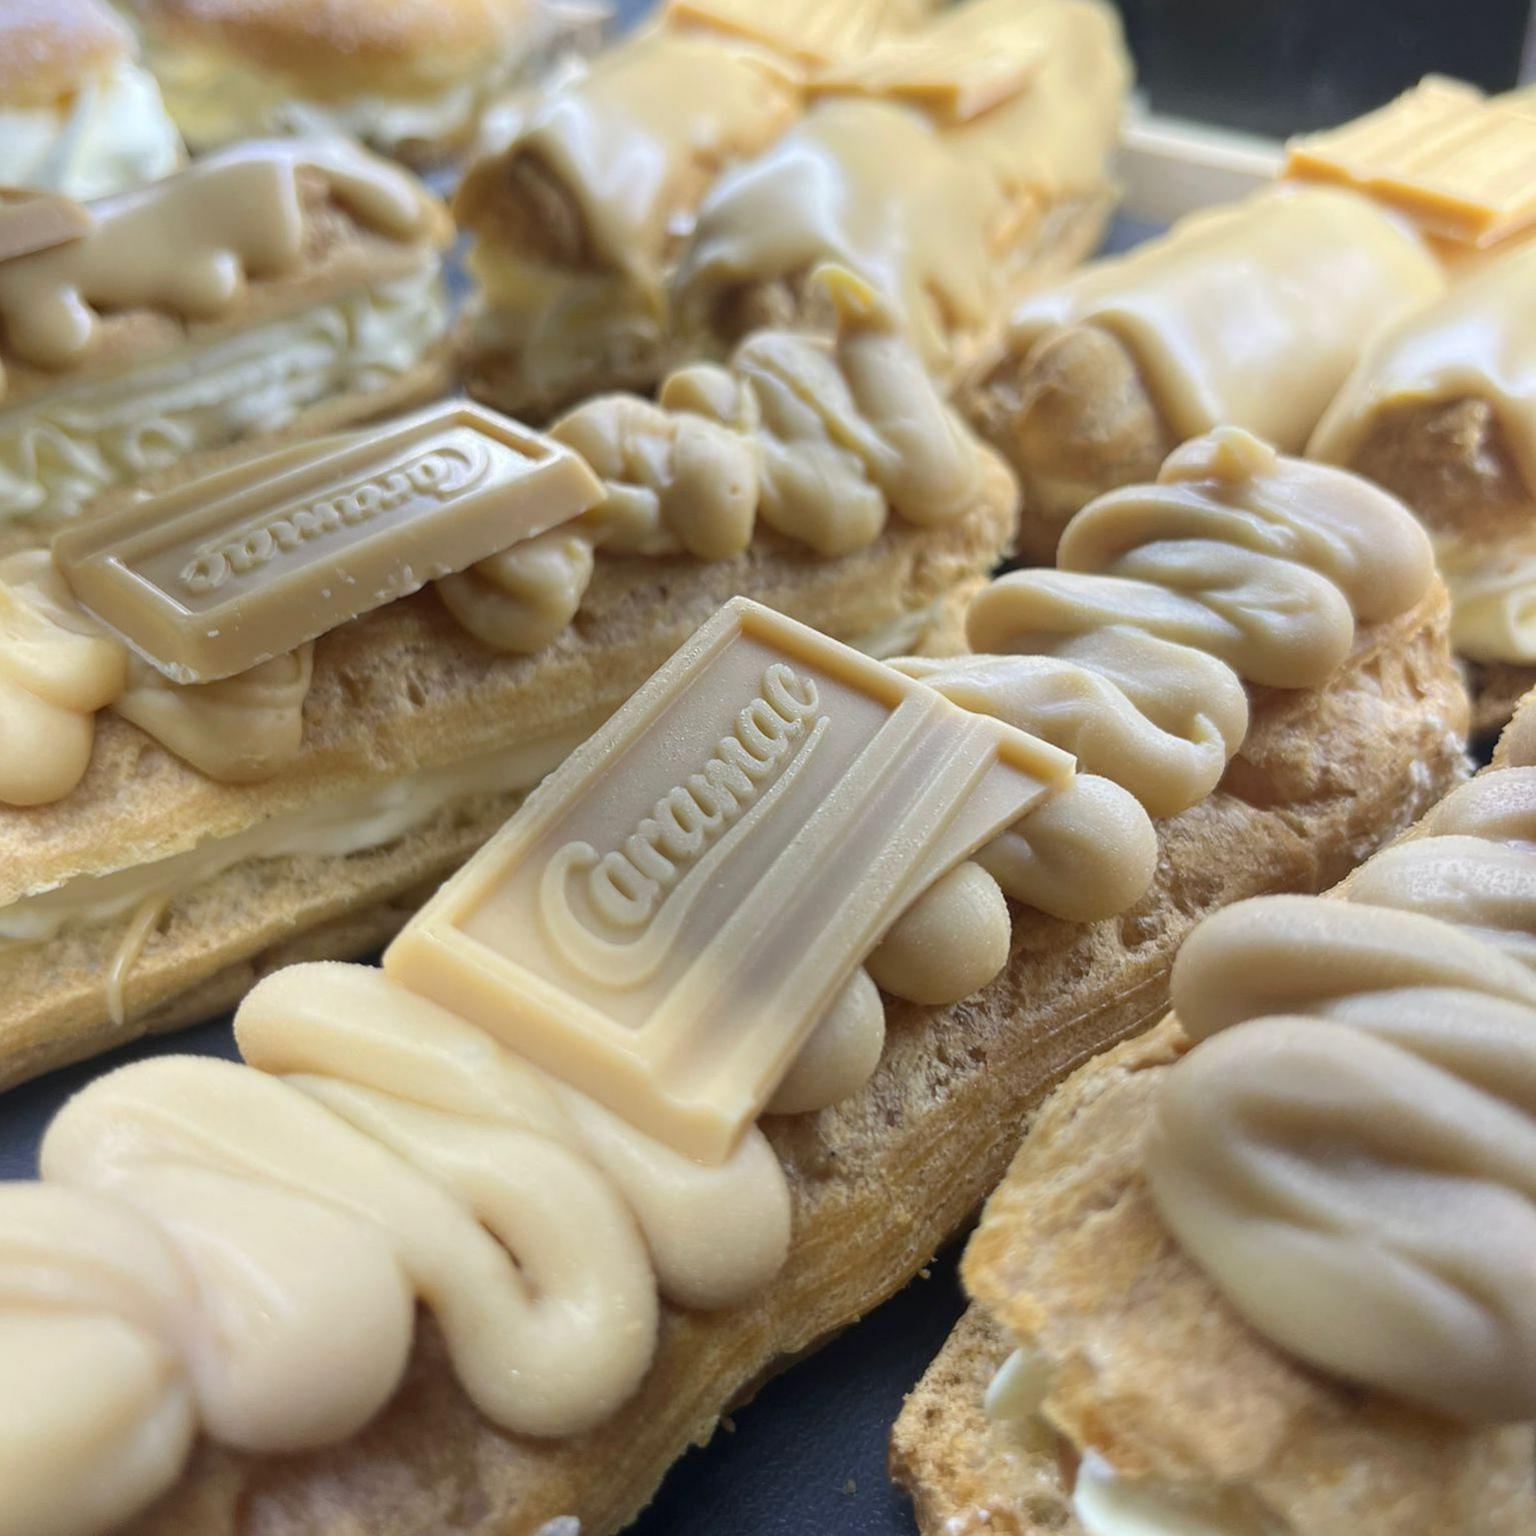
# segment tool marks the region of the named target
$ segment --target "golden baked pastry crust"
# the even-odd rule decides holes
[[[842,638],[856,638],[936,605],[949,651],[960,648],[958,610],[1009,545],[1014,518],[1011,486],[1000,470],[974,515],[926,530],[896,521],[868,548],[831,562],[762,529],[744,556],[723,562],[602,556],[578,618],[553,644],[530,658],[497,654],[464,632],[430,591],[367,615],[318,641],[313,685],[305,706],[305,742],[293,767],[257,785],[221,784],[195,771],[116,715],[102,715],[90,769],[78,789],[54,806],[0,812],[0,903],[79,875],[129,867],[248,828],[268,817],[330,802],[416,770],[578,729],[583,736],[616,707],[728,597],[752,596]],[[442,877],[502,823],[514,803],[503,797],[457,828],[452,819],[389,849],[340,859],[272,860],[241,865],[172,904],[127,977],[125,1026],[109,1022],[103,976],[130,920],[65,933],[47,944],[0,951],[0,1083],[12,1082],[141,1034],[145,1015],[179,1022],[194,1016],[172,1002],[305,929]]]
[[[0,0],[0,103],[7,107],[25,107],[52,103],[78,90],[89,77],[106,71],[133,53],[132,35],[118,17],[101,0]]]
[[[511,34],[531,19],[532,0],[324,0],[129,0],[143,22],[167,42],[216,49],[245,64],[280,72],[327,98],[369,92],[392,94],[435,89],[499,56]]]
[[[1152,893],[1122,918],[1084,927],[1029,915],[1016,922],[1010,967],[982,994],[942,1010],[888,1001],[889,1046],[874,1079],[854,1097],[818,1115],[764,1122],[794,1191],[795,1236],[788,1264],[773,1283],[741,1308],[711,1315],[664,1308],[658,1357],[639,1394],[597,1432],[556,1443],[515,1438],[491,1428],[457,1388],[430,1320],[421,1329],[407,1380],[388,1410],[356,1440],[314,1456],[249,1459],[203,1444],[180,1485],[128,1529],[136,1536],[282,1536],[321,1529],[389,1536],[450,1530],[482,1536],[531,1536],[551,1517],[577,1515],[585,1536],[617,1530],[647,1501],[668,1465],[769,1371],[876,1305],[914,1272],[1000,1178],[1023,1123],[1051,1087],[1098,1050],[1153,1023],[1166,1006],[1168,966],[1184,934],[1207,911],[1264,890],[1320,890],[1411,821],[1461,773],[1465,703],[1446,651],[1446,598],[1439,587],[1410,615],[1363,632],[1351,663],[1325,691],[1256,694],[1253,728],[1221,791],[1162,827],[1162,859]]]
[[[1530,1425],[1470,1430],[1303,1370],[1242,1322],[1163,1225],[1140,1173],[1141,1143],[1158,1079],[1189,1045],[1176,1021],[1170,1018],[1074,1077],[1046,1106],[967,1252],[966,1281],[977,1300],[903,1410],[892,1438],[892,1475],[912,1493],[921,1531],[950,1536],[1027,1536],[1046,1531],[1080,1534],[1065,1474],[1080,1448],[1097,1447],[1125,1474],[1169,1482],[1246,1485],[1275,1513],[1277,1536],[1511,1536],[1536,1530],[1531,1468],[1536,1432]],[[1071,1448],[1045,1432],[1027,1439],[988,1419],[981,1403],[990,1375],[1021,1339],[1036,1342],[1057,1367],[1046,1411]]]

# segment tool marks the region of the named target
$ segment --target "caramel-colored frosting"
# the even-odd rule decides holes
[[[307,643],[234,676],[204,684],[177,684],[135,654],[129,657],[127,687],[113,705],[118,713],[198,770],[221,782],[244,783],[270,777],[295,759],[302,741],[302,712],[312,679],[314,643]]]
[[[1120,784],[1154,817],[1175,815],[1213,791],[1249,727],[1245,683],[1290,689],[1320,687],[1342,666],[1353,648],[1357,623],[1373,623],[1406,611],[1422,598],[1434,574],[1430,541],[1397,500],[1355,476],[1277,454],[1243,430],[1224,428],[1175,450],[1153,484],[1112,491],[1086,507],[1066,526],[1055,570],[1018,571],[994,582],[973,601],[966,625],[974,656],[898,664],[969,708],[991,712],[1075,754],[1083,771]],[[995,858],[989,864],[1011,895],[1030,900]],[[1040,835],[1033,818],[1026,837]]]
[[[834,261],[856,272],[893,304],[928,367],[943,374],[952,370],[993,322],[1038,253],[1033,239],[1052,208],[1101,196],[1128,71],[1114,12],[1090,0],[970,0],[910,39],[886,45],[896,58],[883,65],[880,50],[845,78],[833,73],[820,88],[824,98],[765,154],[724,174],[700,207],[698,225],[671,287],[676,329],[687,351],[717,355],[767,312],[797,310],[807,275],[821,262]],[[957,122],[952,120],[970,72],[1025,55],[1032,65],[986,83],[1001,98]],[[914,56],[943,66],[956,91],[948,94],[910,68]]]
[[[1004,368],[1024,370],[1019,409],[1026,413],[1035,403],[1028,382],[1030,353],[1042,356],[1054,338],[1083,329],[1107,332],[1131,354],[1143,386],[1172,440],[1179,441],[1224,424],[1245,427],[1286,452],[1298,453],[1370,337],[1384,325],[1442,293],[1445,277],[1430,251],[1414,232],[1364,198],[1342,190],[1282,186],[1242,202],[1194,214],[1130,254],[1097,262],[1067,283],[1026,300],[1011,319]]]
[[[1476,398],[1493,406],[1503,447],[1512,459],[1532,496],[1536,500],[1536,246],[1531,244],[1483,266],[1432,303],[1408,315],[1371,342],[1317,427],[1308,449],[1309,455],[1333,463],[1352,464],[1368,435],[1386,415],[1406,404]]]
[[[1536,577],[1528,525],[1536,497],[1536,246],[1527,246],[1479,267],[1431,305],[1416,311],[1385,332],[1368,348],[1319,424],[1307,451],[1315,458],[1381,473],[1431,521],[1440,549],[1442,570],[1453,599],[1453,639],[1460,651],[1479,660],[1527,662],[1536,658]],[[1466,407],[1468,429],[1451,431],[1453,409]],[[1436,430],[1424,430],[1431,413],[1447,413]],[[1467,491],[1456,495],[1452,474],[1467,477]]]
[[[80,608],[46,550],[15,554],[0,563],[0,805],[25,806],[50,803],[68,795],[82,779],[91,759],[96,711],[110,706],[172,752],[212,777],[242,783],[272,774],[297,755],[302,731],[302,707],[311,682],[313,646],[307,645],[222,682],[191,686],[171,683]]]
[[[782,1170],[755,1130],[723,1167],[691,1164],[535,1070],[474,1027],[363,967],[307,964],[267,977],[242,1004],[235,1030],[249,1067],[186,1057],[142,1063],[97,1080],[58,1115],[41,1151],[44,1185],[8,1185],[0,1194],[0,1332],[42,1368],[28,1390],[30,1434],[1,1449],[0,1528],[46,1506],[58,1532],[97,1530],[127,1515],[175,1479],[197,1425],[223,1443],[262,1453],[326,1445],[358,1431],[395,1390],[410,1347],[417,1296],[433,1309],[463,1388],[490,1419],[516,1433],[571,1434],[601,1419],[631,1392],[650,1363],[660,1294],[691,1308],[731,1305],[764,1283],[782,1263],[789,1239],[789,1201]]]
[[[1206,920],[1185,945],[1173,970],[1173,1007],[1198,1047],[1165,1078],[1147,1151],[1147,1177],[1165,1220],[1238,1311],[1262,1333],[1314,1366],[1468,1422],[1511,1422],[1536,1417],[1536,1178],[1536,768],[1494,770],[1451,794],[1412,836],[1368,861],[1330,899],[1278,897],[1248,901]]]
[[[593,547],[642,556],[686,553],[702,559],[728,559],[748,548],[758,516],[776,531],[830,558],[864,547],[880,536],[891,514],[923,527],[961,518],[996,483],[997,471],[985,451],[945,403],[886,303],[864,282],[831,266],[815,274],[837,319],[831,340],[782,330],[761,332],[739,345],[727,368],[704,363],[682,369],[664,381],[656,404],[626,394],[597,398],[553,424],[549,434],[581,454],[608,487],[605,501],[555,536],[482,563],[437,585],[451,611],[477,637],[500,648],[526,652],[546,644],[575,614],[591,573]]]
[[[94,739],[94,713],[120,696],[126,681],[126,649],[80,609],[46,551],[28,551],[0,560],[0,804],[22,806],[45,804],[63,798],[79,783],[89,763]]]
[[[474,239],[467,260],[484,293],[485,307],[477,323],[477,343],[492,353],[514,353],[521,394],[545,411],[591,391],[594,376],[649,382],[659,373],[667,330],[665,282],[709,184],[726,164],[766,148],[802,108],[800,67],[760,44],[662,24],[602,54],[578,80],[567,80],[529,108],[508,148],[473,165],[454,200],[455,217]]]
[[[579,80],[563,84],[531,109],[514,143],[497,159],[496,174],[504,179],[532,166],[558,193],[571,221],[570,228],[498,228],[489,233],[511,240],[496,254],[550,255],[577,265],[596,264],[627,276],[644,294],[659,295],[661,265],[713,174],[729,159],[765,145],[796,111],[800,88],[797,72],[772,52],[666,26],[650,29],[599,57]],[[479,190],[472,182],[461,196],[472,229]]]
[[[299,185],[302,177],[322,177],[330,196],[363,223],[393,239],[408,240],[437,230],[437,208],[408,175],[346,144],[291,141],[245,145],[148,187],[91,205],[94,227],[88,235],[0,263],[0,315],[8,356],[34,367],[58,370],[78,365],[91,353],[101,312],[155,309],[189,322],[218,320],[231,311],[253,281],[292,273],[303,261],[306,228]]]

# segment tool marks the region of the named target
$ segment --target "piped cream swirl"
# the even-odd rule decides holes
[[[1078,754],[1087,768],[1127,782],[1157,815],[1175,814],[1209,793],[1247,730],[1245,682],[1285,688],[1321,687],[1351,653],[1356,625],[1403,613],[1426,593],[1434,570],[1429,541],[1399,502],[1354,477],[1280,456],[1240,429],[1220,429],[1172,453],[1154,484],[1110,492],[1078,513],[1062,536],[1057,569],[1021,571],[993,583],[972,605],[967,631],[977,656],[930,664],[918,674],[948,690],[946,668],[960,668],[952,686],[975,708],[990,696],[1019,724]]]
[[[1050,808],[997,841],[979,857],[1015,899],[1080,922],[1123,910],[1149,883],[1157,850],[1145,818],[1175,816],[1211,794],[1248,732],[1247,683],[1288,688],[1320,687],[1350,656],[1358,626],[1404,613],[1423,597],[1434,575],[1430,543],[1400,502],[1356,477],[1280,455],[1240,429],[1222,428],[1170,454],[1154,484],[1113,491],[1082,509],[1063,532],[1056,570],[1026,570],[997,579],[972,602],[966,628],[975,655],[894,663],[969,709],[991,714],[1075,754],[1083,771],[1072,788],[1079,813],[1069,818]]]
[[[1188,940],[1174,968],[1173,1003],[1184,1030],[1200,1044],[1163,1081],[1147,1149],[1147,1178],[1164,1220],[1242,1315],[1268,1337],[1315,1366],[1467,1422],[1508,1422],[1536,1417],[1536,1173],[1536,768],[1497,770],[1455,791],[1412,836],[1363,865],[1332,899],[1275,896],[1243,903],[1209,919]]]
[[[28,551],[0,560],[0,803],[17,806],[42,805],[62,798],[78,785],[88,766],[94,741],[94,713],[120,696],[126,682],[126,651],[79,608],[46,551]]]
[[[869,286],[840,268],[825,267],[814,278],[834,305],[838,323],[834,339],[764,330],[741,343],[728,366],[687,366],[664,381],[656,403],[615,394],[590,401],[554,424],[549,433],[584,456],[607,485],[607,499],[542,546],[509,551],[437,584],[446,604],[464,626],[488,644],[515,651],[537,650],[574,617],[592,571],[591,549],[651,556],[686,554],[704,560],[730,559],[748,549],[759,518],[777,532],[830,559],[865,547],[879,538],[892,514],[915,526],[936,526],[958,519],[989,495],[1012,496],[1006,476],[945,403],[887,305]]]
[[[50,1509],[51,1530],[92,1531],[127,1516],[175,1478],[197,1425],[223,1443],[257,1453],[317,1447],[352,1435],[386,1403],[405,1368],[419,1299],[433,1311],[464,1391],[493,1421],[518,1434],[567,1435],[603,1419],[636,1387],[653,1354],[659,1293],[684,1306],[714,1308],[742,1300],[776,1272],[788,1250],[790,1201],[782,1170],[762,1134],[751,1130],[729,1162],[711,1168],[686,1160],[535,1069],[473,1026],[359,965],[295,966],[263,980],[241,1005],[235,1032],[248,1066],[195,1058],[164,1058],[124,1068],[88,1086],[55,1118],[40,1155],[44,1184],[0,1187],[0,1333],[40,1367],[26,1393],[34,1427],[25,1457],[0,1447],[0,1530],[30,1532]],[[0,1422],[11,1422],[12,1394],[0,1392]]]

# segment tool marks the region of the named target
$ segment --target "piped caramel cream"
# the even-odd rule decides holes
[[[1165,1221],[1239,1312],[1266,1336],[1317,1368],[1467,1422],[1516,1422],[1536,1415],[1536,1311],[1527,1282],[1536,1249],[1536,887],[1536,769],[1517,767],[1492,772],[1453,792],[1413,835],[1363,865],[1330,900],[1281,896],[1246,902],[1206,919],[1175,962],[1172,1003],[1195,1048],[1161,1084],[1146,1177]]]
[[[126,650],[81,610],[46,551],[27,551],[0,560],[0,803],[21,806],[44,804],[63,798],[77,785],[88,767],[94,738],[94,714],[120,696],[127,682]]]
[[[250,281],[291,273],[302,262],[304,230],[299,177],[322,176],[332,197],[364,224],[400,241],[420,236],[441,216],[411,179],[342,142],[306,144],[296,141],[250,144],[202,162],[163,182],[92,205],[93,228],[82,237],[0,263],[0,311],[8,356],[33,367],[56,370],[78,365],[91,351],[101,310],[161,309],[187,322],[217,320],[238,303]]]
[[[922,527],[959,519],[984,496],[1011,493],[997,468],[944,400],[901,331],[894,310],[869,286],[841,268],[825,267],[813,276],[836,316],[831,338],[767,330],[740,344],[727,366],[697,363],[667,377],[655,402],[628,395],[606,395],[582,405],[550,426],[550,436],[578,452],[605,483],[604,498],[560,533],[495,556],[437,584],[445,603],[470,632],[497,648],[529,652],[548,642],[577,612],[599,548],[622,554],[729,559],[749,547],[758,521],[828,558],[865,547],[881,535],[892,515]]]
[[[1080,511],[1062,534],[1057,569],[1019,571],[994,581],[972,604],[966,625],[974,656],[897,663],[968,708],[990,711],[1074,754],[1085,776],[1101,775],[1123,787],[1153,816],[1172,816],[1211,794],[1248,731],[1246,683],[1290,689],[1320,687],[1345,663],[1358,626],[1408,611],[1427,591],[1435,570],[1429,540],[1400,502],[1360,478],[1283,456],[1240,429],[1225,428],[1186,444],[1167,459],[1155,484],[1112,491]],[[1028,901],[1023,885],[1012,887],[1000,854],[990,864],[1011,894]],[[1035,879],[1041,871],[1015,846],[1009,862]]]

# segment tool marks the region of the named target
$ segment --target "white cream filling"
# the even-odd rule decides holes
[[[50,525],[69,518],[100,492],[176,465],[190,453],[280,431],[307,407],[342,394],[377,390],[410,371],[446,332],[450,312],[436,260],[416,273],[361,289],[338,299],[106,379],[86,377],[47,396],[0,411],[0,522],[27,516]]]
[[[1452,600],[1452,643],[1458,653],[1478,661],[1526,663],[1536,662],[1536,537],[1491,546],[1441,538],[1436,541],[1436,557]]]
[[[190,144],[201,151],[246,138],[291,132],[311,135],[344,134],[388,150],[412,141],[428,141],[457,136],[471,130],[490,98],[510,88],[526,54],[521,46],[512,48],[473,75],[450,82],[440,89],[409,95],[362,94],[321,101],[301,97],[281,74],[252,68],[221,52],[178,45],[155,48],[151,39],[152,61],[171,113]]]
[[[1072,1511],[1088,1536],[1273,1536],[1276,1528],[1244,1491],[1223,1489],[1175,1488],[1151,1481],[1122,1479],[1106,1459],[1091,1449],[1083,1453],[1072,1493]],[[1042,1411],[1051,1383],[1051,1366],[1038,1351],[1020,1347],[999,1367],[987,1389],[983,1403],[988,1419],[1022,1435],[1036,1429],[1055,1435]]]
[[[185,162],[184,149],[152,75],[126,58],[58,104],[27,108],[0,108],[0,178],[8,184],[49,190],[79,200],[98,198],[168,175]]]
[[[1254,1508],[1250,1496],[1234,1490],[1187,1491],[1141,1480],[1121,1479],[1104,1459],[1090,1449],[1082,1458],[1073,1495],[1073,1512],[1089,1536],[1273,1536],[1278,1527]]]
[[[1051,1373],[1048,1362],[1036,1351],[1022,1347],[1014,1350],[995,1374],[986,1391],[983,1404],[987,1417],[995,1422],[1010,1424],[1025,1424],[1040,1415],[1050,1385]]]
[[[463,762],[421,771],[290,814],[275,816],[232,836],[210,840],[165,859],[99,876],[81,876],[0,908],[0,953],[18,946],[50,940],[66,930],[102,924],[155,901],[170,901],[247,860],[294,856],[333,858],[379,848],[402,838],[452,807],[484,794],[529,790],[590,734],[592,720],[564,732]]]

